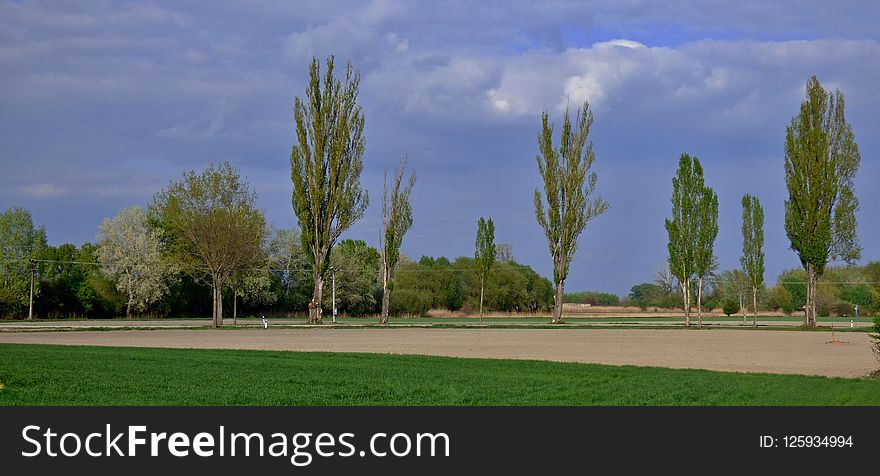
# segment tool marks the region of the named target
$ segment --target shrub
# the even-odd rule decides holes
[[[854,310],[853,305],[847,302],[839,301],[834,304],[831,308],[832,312],[837,316],[841,317],[850,316],[854,316]]]
[[[426,315],[432,304],[432,296],[430,292],[407,289],[401,289],[399,290],[394,290],[391,297],[390,312],[395,315],[422,316]]]
[[[740,308],[739,304],[736,300],[732,299],[727,299],[724,303],[721,311],[729,317],[733,314],[739,312]]]

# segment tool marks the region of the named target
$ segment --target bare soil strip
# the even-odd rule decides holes
[[[182,329],[19,333],[0,333],[0,343],[30,343],[140,347],[241,349],[411,354],[460,357],[521,359],[681,368],[695,368],[724,371],[817,375],[836,377],[862,377],[876,370],[878,363],[870,348],[870,339],[867,333],[840,333],[835,338],[846,343],[831,344],[831,334],[826,332],[727,330],[567,329],[431,329],[417,328],[361,329],[322,328],[276,329],[186,330]]]

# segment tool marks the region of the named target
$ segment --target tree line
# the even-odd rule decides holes
[[[298,225],[295,230],[273,230],[256,204],[256,193],[231,163],[212,164],[200,172],[190,171],[158,192],[147,208],[131,207],[101,224],[96,245],[48,247],[44,229],[35,227],[26,209],[8,209],[0,222],[1,258],[4,274],[0,299],[4,315],[20,315],[26,299],[58,286],[57,309],[40,308],[38,314],[86,314],[147,312],[180,315],[195,309],[212,315],[215,327],[221,325],[231,299],[233,320],[238,316],[238,304],[288,310],[307,310],[309,323],[320,324],[326,309],[357,315],[379,313],[379,323],[387,323],[389,314],[423,314],[429,308],[465,309],[515,311],[552,309],[552,323],[561,323],[566,282],[580,237],[589,222],[610,209],[596,191],[595,155],[589,134],[594,117],[587,101],[572,116],[566,107],[558,135],[545,111],[537,136],[536,164],[544,186],[534,192],[535,217],[546,238],[552,265],[552,283],[512,260],[509,248],[496,247],[492,220],[479,219],[474,258],[423,258],[416,264],[399,254],[404,237],[414,222],[410,196],[416,181],[415,172],[406,173],[405,157],[389,180],[386,168],[379,249],[340,237],[363,215],[371,198],[360,182],[366,143],[364,114],[358,103],[360,76],[349,62],[341,79],[334,72],[334,56],[329,56],[323,70],[317,58],[312,58],[305,95],[294,99],[295,140],[291,150],[292,210]],[[807,82],[807,98],[786,129],[784,164],[787,190],[785,230],[805,272],[805,325],[814,325],[819,295],[817,284],[832,260],[854,263],[862,253],[856,237],[854,178],[860,159],[852,131],[845,119],[843,93],[826,91],[814,76]],[[699,158],[682,153],[672,185],[672,215],[664,221],[668,236],[668,271],[664,274],[662,300],[677,290],[688,326],[695,306],[698,327],[704,307],[718,305],[720,283],[713,246],[718,233],[718,196],[706,182]],[[750,292],[754,313],[764,293],[763,212],[759,199],[747,194],[743,196],[743,250],[738,278]],[[633,288],[630,299],[645,305],[657,292],[647,283]],[[52,302],[42,295],[39,306]]]

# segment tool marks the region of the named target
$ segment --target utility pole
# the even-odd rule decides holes
[[[740,301],[740,307],[742,315],[743,321],[743,325],[746,325],[746,316],[745,309],[743,306],[743,295],[741,291],[739,295]]]
[[[28,320],[33,320],[33,303],[35,283],[36,265],[34,259],[30,259],[31,269],[31,281],[30,288],[29,307]]]
[[[335,273],[336,269],[335,267],[331,267],[332,291],[332,321],[335,325],[336,321],[337,311],[336,305],[335,288],[336,290],[335,283]]]

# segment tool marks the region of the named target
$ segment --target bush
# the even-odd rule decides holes
[[[854,309],[853,305],[847,302],[839,301],[834,304],[831,308],[832,312],[837,316],[841,317],[852,316],[854,315]]]
[[[426,315],[432,304],[432,296],[430,292],[405,289],[401,289],[392,291],[390,306],[390,313],[395,315],[422,316]]]
[[[733,299],[727,299],[724,303],[721,311],[729,317],[734,314],[740,311],[740,307],[738,302]]]

